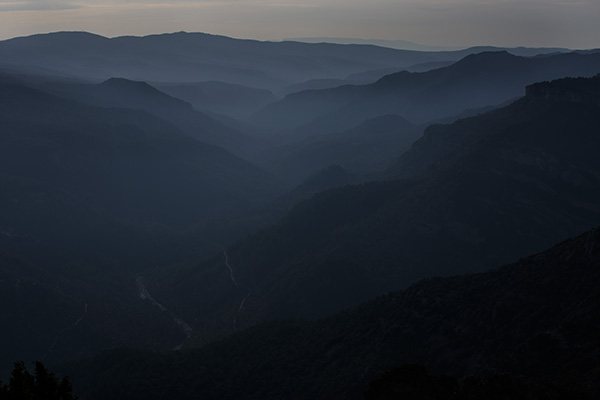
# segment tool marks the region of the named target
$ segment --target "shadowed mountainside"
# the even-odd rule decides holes
[[[323,135],[311,136],[299,141],[272,149],[258,161],[261,166],[284,177],[289,181],[296,182],[331,165],[339,165],[351,172],[364,174],[387,169],[402,153],[409,149],[411,144],[422,134],[422,128],[413,125],[401,117],[394,115],[386,115],[368,120],[353,128],[344,131]]]
[[[229,209],[270,199],[279,192],[268,175],[257,168],[217,147],[201,143],[186,136],[174,126],[143,111],[124,109],[91,107],[16,85],[2,85],[0,118],[3,122],[1,172],[51,184],[82,197],[88,202],[127,219],[187,225],[207,216],[225,212]]]
[[[212,315],[202,323],[207,335],[230,332],[232,318],[236,316],[240,327],[276,317],[310,317],[321,316],[387,291],[401,288],[425,276],[470,272],[498,265],[541,249],[600,223],[600,164],[595,150],[600,144],[600,124],[597,83],[600,77],[589,79],[558,81],[542,85],[566,87],[586,95],[537,96],[535,87],[528,89],[528,95],[507,107],[448,125],[430,127],[424,135],[390,172],[391,176],[401,173],[404,180],[374,182],[325,191],[298,205],[276,225],[262,230],[228,249],[229,263],[236,270],[236,277],[245,287],[232,286],[227,277],[223,255],[215,256],[212,260],[161,279],[160,296],[190,318]],[[247,291],[251,289],[242,313],[237,310]]]
[[[85,399],[102,399],[109,395],[116,399],[158,399],[166,395],[182,399],[202,397],[209,399],[243,398],[248,399],[362,399],[370,381],[381,376],[383,372],[401,364],[420,362],[435,374],[447,374],[462,378],[470,375],[485,376],[505,373],[532,378],[541,383],[552,384],[543,391],[548,398],[574,398],[564,395],[567,390],[587,394],[576,398],[594,398],[600,394],[598,360],[600,305],[600,230],[595,229],[542,253],[522,259],[516,263],[484,273],[455,277],[426,279],[401,292],[391,293],[357,307],[314,322],[292,321],[271,322],[254,327],[200,349],[162,355],[124,349],[106,352],[91,359],[72,362],[61,369],[72,377],[76,391]],[[512,387],[510,378],[497,378],[505,391]],[[476,380],[463,385],[476,387]]]
[[[124,108],[128,109],[143,110],[169,122],[191,137],[205,143],[215,145],[241,156],[251,153],[260,145],[259,140],[249,135],[243,134],[229,127],[200,111],[193,109],[191,104],[162,92],[144,82],[138,82],[120,78],[112,78],[99,84],[66,84],[59,82],[51,82],[40,85],[41,89],[78,102],[98,107]]]
[[[215,81],[208,82],[188,83],[154,84],[155,87],[171,95],[189,102],[198,110],[205,110],[238,118],[246,116],[256,111],[266,105],[280,99],[268,90],[255,88]]]
[[[192,226],[206,224],[210,218],[230,216],[266,202],[282,192],[267,173],[217,147],[202,143],[185,135],[173,125],[141,110],[89,106],[8,81],[4,76],[0,88],[0,276],[2,288],[2,340],[11,344],[2,355],[10,360],[26,357],[58,360],[96,352],[107,347],[129,345],[164,350],[174,347],[186,337],[178,321],[143,297],[135,278],[140,271],[204,257],[222,246],[212,238],[183,232]]]
[[[479,272],[531,254],[600,224],[600,77],[563,79],[527,86],[526,96],[502,108],[531,82],[565,76],[592,76],[600,71],[600,51],[585,51],[525,58],[504,52],[414,52],[366,46],[242,40],[198,33],[107,38],[82,32],[62,32],[0,41],[0,340],[5,343],[0,376],[12,361],[26,358],[55,363],[122,346],[161,352],[182,348],[187,350],[164,355],[120,349],[68,366],[80,376],[85,397],[197,398],[199,393],[211,398],[358,398],[381,372],[403,363],[422,362],[435,374],[470,375],[508,371],[593,397],[598,395],[597,304],[598,229],[549,250],[489,273],[428,280],[320,321],[288,320],[261,324],[274,318],[320,318],[430,276]],[[370,84],[297,92],[276,103],[272,93],[304,85],[337,85],[353,76],[365,78],[403,69],[421,71],[392,73]],[[285,195],[276,174],[288,185],[303,183]],[[419,140],[409,147],[431,121],[457,121],[429,126]],[[233,117],[256,112],[244,122]],[[170,95],[145,82],[158,82]],[[264,228],[239,240],[258,226]]]

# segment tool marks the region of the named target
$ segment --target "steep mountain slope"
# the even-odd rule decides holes
[[[279,192],[267,174],[221,149],[188,138],[170,124],[142,111],[92,107],[65,100],[26,87],[4,84],[0,93],[0,119],[3,123],[0,169],[3,173],[48,183],[79,196],[89,203],[102,208],[119,217],[137,221],[156,222],[186,226],[207,217],[225,213],[265,201]]]
[[[353,79],[314,79],[288,86],[280,90],[278,93],[281,97],[285,97],[291,94],[311,90],[320,90],[334,88],[345,85],[357,85],[371,83],[388,74],[382,74],[373,80]],[[391,72],[388,73],[398,72],[396,68],[391,68]]]
[[[161,297],[191,319],[211,315],[205,319],[207,335],[231,331],[234,317],[238,327],[276,317],[308,317],[321,316],[384,292],[401,288],[425,276],[470,272],[501,264],[541,249],[600,223],[600,163],[595,150],[600,145],[599,78],[559,81],[542,85],[548,95],[538,96],[536,86],[529,89],[527,96],[507,107],[448,125],[431,127],[413,149],[400,158],[405,180],[376,182],[325,191],[296,207],[278,223],[229,248],[227,264],[224,255],[170,277],[157,288]],[[237,286],[228,279],[228,264],[234,270]]]
[[[212,237],[184,233],[190,226],[207,224],[208,219],[230,216],[266,202],[280,193],[280,189],[266,173],[220,148],[202,143],[185,135],[171,124],[141,110],[95,107],[68,100],[19,84],[4,77],[0,84],[0,265],[2,341],[9,344],[0,357],[5,364],[22,357],[54,361],[99,351],[108,347],[128,345],[159,350],[170,349],[181,343],[190,330],[171,313],[159,307],[147,292],[138,276],[143,271],[195,259],[201,259],[219,249],[224,243]]]
[[[70,261],[57,268],[53,259],[43,262],[31,262],[20,255],[15,255],[2,251],[0,255],[0,306],[2,329],[0,340],[11,345],[5,347],[0,358],[2,365],[0,374],[6,371],[12,361],[20,359],[39,360],[55,363],[71,358],[92,355],[108,348],[127,346],[162,351],[170,350],[181,343],[186,337],[186,333],[170,315],[142,299],[139,289],[135,286],[135,272],[129,269],[129,265],[122,266],[119,261],[127,261],[127,257],[118,258],[119,254],[106,252],[107,246],[100,242],[96,261],[90,253],[85,257],[73,255]],[[149,254],[161,255],[160,251],[152,248],[153,243],[163,247],[160,235],[156,235],[156,242],[147,241],[145,248]],[[132,247],[143,241],[144,237],[133,231],[137,236],[130,235]],[[88,231],[82,233],[89,238]]]
[[[171,95],[189,102],[197,109],[201,110],[205,110],[238,118],[246,116],[256,111],[266,105],[280,99],[271,92],[267,90],[214,81],[207,82],[189,83],[154,84],[155,87]]]
[[[532,378],[553,385],[546,389],[547,398],[595,398],[600,395],[598,362],[600,306],[600,230],[596,229],[567,241],[543,253],[522,259],[515,263],[486,273],[424,280],[401,292],[391,293],[357,307],[315,322],[285,321],[263,324],[197,350],[162,355],[125,350],[106,352],[94,358],[73,363],[64,367],[75,384],[75,392],[87,399],[113,398],[118,399],[156,399],[164,397],[222,399],[361,399],[370,381],[392,367],[406,363],[423,363],[435,374],[449,374],[459,377],[505,373]],[[589,396],[561,396],[568,390]],[[506,388],[511,378],[502,377],[497,381]]]
[[[0,337],[3,342],[11,344],[2,350],[0,374],[9,366],[13,359],[43,359],[49,362],[56,362],[82,355],[90,355],[107,348],[126,345],[158,350],[168,350],[181,343],[186,337],[185,333],[171,317],[141,299],[135,281],[137,273],[146,269],[175,263],[190,258],[196,258],[215,250],[212,245],[198,238],[166,232],[154,226],[139,226],[116,219],[76,197],[47,184],[0,174],[0,273],[1,301],[0,320],[3,328]]]
[[[243,134],[219,122],[202,112],[193,109],[191,104],[162,92],[144,82],[138,82],[120,78],[112,78],[99,84],[88,84],[68,85],[58,82],[51,82],[40,85],[41,89],[78,102],[94,106],[143,110],[170,122],[186,134],[202,142],[222,147],[237,155],[245,155],[253,152],[259,144],[258,140],[248,135]]]
[[[331,165],[338,165],[354,173],[367,173],[387,169],[422,133],[422,128],[413,125],[401,117],[393,115],[386,115],[369,120],[349,130],[326,135],[312,136],[298,142],[278,147],[269,151],[267,155],[261,160],[261,165],[270,171],[275,171],[293,182],[300,180]]]
[[[466,109],[498,104],[523,94],[523,87],[534,82],[570,76],[592,76],[600,71],[600,54],[590,54],[584,55],[573,53],[534,58],[517,57],[505,52],[485,52],[478,54],[470,55],[450,66],[422,73],[401,72],[387,76],[372,84],[360,86],[344,86],[333,89],[309,91],[294,94],[266,107],[251,119],[255,123],[274,128],[291,130],[296,129],[295,135],[313,135],[351,127],[369,118],[386,114],[396,114],[404,117],[413,123],[422,123],[457,114]]]
[[[350,80],[366,81],[366,83],[373,83],[385,76],[400,72],[400,70],[391,68],[367,71],[350,75],[345,79]],[[402,68],[403,71],[414,72],[424,72],[445,67],[452,65],[455,61],[438,61],[434,62],[424,63]]]
[[[430,126],[423,137],[415,143],[410,151],[404,154],[388,172],[388,177],[399,178],[422,177],[442,171],[455,164],[475,148],[485,148],[492,152],[497,144],[505,145],[524,138],[515,138],[519,131],[514,128],[528,132],[531,136],[526,144],[533,147],[535,138],[540,137],[537,151],[549,147],[548,152],[556,154],[565,153],[561,158],[570,157],[583,157],[584,162],[589,162],[591,154],[586,157],[585,142],[580,141],[583,132],[591,132],[592,125],[585,125],[594,119],[586,118],[581,120],[562,118],[562,113],[567,114],[578,108],[593,108],[598,105],[600,74],[590,79],[561,79],[550,82],[542,82],[527,86],[525,98],[502,110],[491,111],[480,118],[464,119],[450,125],[438,125]],[[544,169],[543,162],[555,163],[560,160],[546,160],[547,155],[541,154],[534,161],[540,169]],[[559,117],[542,118],[549,109],[557,110]],[[509,115],[513,118],[509,121],[505,110],[515,110]],[[531,120],[537,121],[537,129],[533,129]],[[521,164],[532,160],[516,159]],[[551,121],[558,121],[558,126],[552,125]],[[489,134],[489,128],[493,129],[494,134]],[[586,140],[594,140],[593,135]],[[483,118],[485,126],[480,125]]]
[[[451,54],[442,54],[397,50],[372,46],[356,45],[312,44],[293,42],[262,42],[251,40],[242,40],[208,34],[183,32],[142,37],[120,37],[111,39],[83,32],[60,32],[12,39],[0,42],[0,58],[11,65],[43,67],[72,75],[100,80],[116,77],[155,82],[187,82],[220,81],[253,87],[273,89],[316,78],[342,78],[350,74],[372,69],[396,66],[400,67],[424,62],[454,59]]]

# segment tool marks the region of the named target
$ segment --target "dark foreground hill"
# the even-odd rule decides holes
[[[388,291],[400,289],[423,277],[480,271],[541,250],[563,239],[600,224],[600,160],[595,152],[600,145],[599,77],[589,79],[569,79],[536,85],[528,89],[528,95],[507,107],[448,125],[432,126],[389,174],[404,179],[375,182],[327,190],[298,205],[278,223],[228,248],[227,252],[197,266],[156,278],[155,293],[188,319],[197,321],[198,339],[203,341],[212,335],[276,317],[311,317],[322,316]],[[233,270],[235,281],[231,279],[229,268]]]
[[[434,374],[448,374],[458,377],[505,374],[528,377],[542,384],[551,384],[542,398],[578,398],[558,396],[566,391],[579,392],[596,399],[600,393],[599,378],[600,319],[600,229],[595,229],[544,252],[490,272],[455,277],[426,279],[401,292],[391,293],[357,307],[315,322],[283,321],[259,325],[199,349],[162,355],[130,350],[114,350],[86,360],[75,361],[62,368],[73,380],[76,392],[84,399],[160,399],[167,398],[190,399],[360,399],[371,381],[390,368],[407,363],[422,363]],[[502,389],[506,391],[508,379],[504,378]],[[427,397],[435,400],[448,397]]]

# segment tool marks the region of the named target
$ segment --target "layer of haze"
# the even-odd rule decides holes
[[[183,30],[265,40],[280,40],[286,37],[349,37],[408,40],[424,44],[443,45],[553,46],[576,48],[600,48],[600,25],[596,22],[600,14],[600,1],[596,0],[320,0],[126,0],[0,0],[0,39],[61,30],[83,30],[111,37],[125,35],[142,35]]]

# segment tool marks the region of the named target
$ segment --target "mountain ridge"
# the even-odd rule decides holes
[[[534,104],[526,96],[508,106],[450,124],[431,126],[388,172],[387,180],[328,189],[299,204],[275,225],[266,228],[228,248],[229,263],[237,268],[237,279],[253,289],[238,324],[245,326],[276,317],[318,317],[383,292],[401,288],[425,276],[472,272],[538,251],[560,240],[600,224],[600,182],[596,176],[600,168],[594,149],[600,146],[598,108],[596,104],[542,102]],[[178,306],[182,314],[198,317],[200,313],[185,304],[208,304],[204,292],[222,290],[218,300],[211,304],[223,318],[211,322],[221,324],[220,328],[210,327],[204,337],[229,331],[227,320],[234,313],[237,295],[224,279],[222,255],[185,271],[186,279],[179,280],[174,276],[155,287],[158,295]],[[583,86],[595,85],[598,78],[581,79]],[[195,292],[185,289],[188,284],[195,287]]]
[[[124,78],[111,78],[98,84],[81,83],[77,84],[65,84],[61,82],[47,82],[38,86],[40,90],[56,94],[58,96],[71,99],[81,103],[93,106],[115,108],[136,109],[145,111],[171,123],[188,136],[204,143],[221,147],[232,153],[242,157],[249,153],[258,145],[258,141],[252,137],[227,126],[201,111],[193,109],[190,103],[168,94],[143,81],[134,81]]]
[[[180,399],[193,398],[200,393],[206,398],[321,399],[332,398],[361,399],[371,380],[379,378],[385,371],[402,364],[422,363],[435,374],[449,374],[459,378],[509,374],[552,385],[549,389],[554,396],[564,390],[578,392],[582,398],[594,398],[600,391],[597,380],[598,314],[600,229],[596,228],[574,238],[566,240],[543,252],[487,272],[469,275],[425,279],[400,292],[392,292],[360,305],[316,321],[275,321],[256,326],[199,349],[167,355],[150,354],[126,349],[106,352],[91,359],[72,362],[62,367],[62,372],[68,373],[87,399],[104,398],[108,392],[107,382],[118,398],[160,398],[156,391],[169,390]],[[104,373],[102,383],[95,380],[99,369]],[[154,382],[153,389],[148,389],[143,382]],[[166,378],[165,371],[173,371]],[[119,385],[126,380],[130,385]]]
[[[350,74],[379,67],[433,61],[446,55],[425,54],[382,48],[374,46],[346,46],[330,44],[318,45],[295,42],[263,42],[255,40],[245,40],[201,33],[181,33],[151,35],[142,37],[128,36],[110,38],[79,32],[63,32],[11,39],[0,42],[0,54],[13,65],[44,65],[49,68],[97,80],[104,80],[114,76],[122,76],[132,80],[175,82],[204,81],[214,80],[270,89],[274,89],[314,78],[343,77]],[[162,74],[161,70],[170,70],[169,74]],[[31,52],[32,47],[38,51]],[[84,46],[87,39],[90,43]]]
[[[528,58],[511,55],[507,52],[484,52],[467,56],[449,66],[421,73],[411,73],[404,71],[388,75],[371,84],[363,85],[345,85],[334,89],[312,90],[296,93],[265,107],[250,119],[253,123],[279,130],[293,137],[329,132],[333,129],[348,128],[370,118],[385,114],[397,114],[416,124],[425,123],[458,114],[466,109],[500,104],[512,98],[523,95],[524,87],[535,82],[573,75],[590,77],[597,74],[600,67],[600,58],[597,54],[583,55],[576,53],[569,53],[539,58]]]

